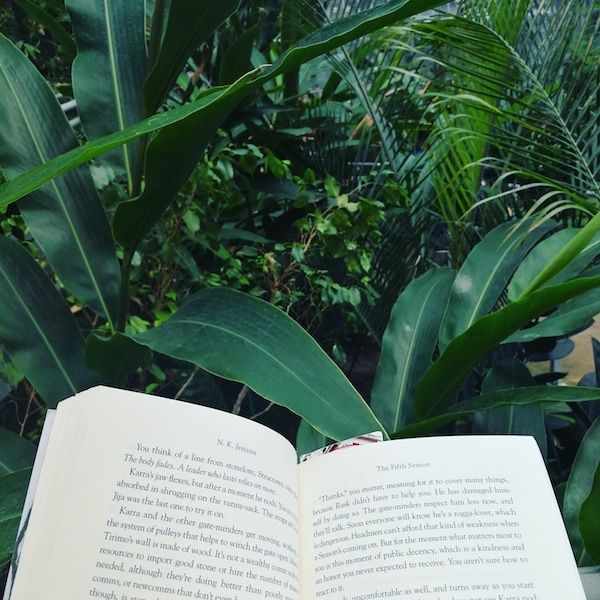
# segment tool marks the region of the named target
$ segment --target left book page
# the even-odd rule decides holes
[[[281,435],[251,421],[208,408],[100,386],[60,403],[18,564],[11,600],[103,598],[109,600],[161,600],[175,598],[238,600],[254,598],[298,599],[297,471],[295,450]]]

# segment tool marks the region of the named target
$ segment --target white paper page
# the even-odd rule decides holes
[[[297,600],[296,456],[292,446],[275,432],[243,418],[201,407],[108,388],[94,388],[60,404],[55,427],[61,438],[52,438],[36,497],[12,600],[80,600],[94,597],[115,600],[159,600],[175,598],[238,600],[253,598]]]
[[[571,550],[543,462],[533,437],[468,436],[393,441],[336,452],[300,465],[301,585],[303,600],[358,600],[411,598],[418,600],[585,600]]]

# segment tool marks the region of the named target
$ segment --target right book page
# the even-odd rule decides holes
[[[467,436],[426,438],[394,441],[340,450],[299,465],[301,556],[301,599],[361,600],[410,598],[424,600],[586,600],[562,520],[540,453],[533,438],[513,436]]]

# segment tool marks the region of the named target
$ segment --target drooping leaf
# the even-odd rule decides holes
[[[584,557],[584,543],[579,525],[579,516],[582,506],[592,491],[596,472],[600,466],[600,418],[598,418],[588,430],[581,443],[571,469],[563,501],[563,517],[575,556],[578,563]]]
[[[323,435],[339,440],[383,428],[364,401],[335,364],[303,329],[283,312],[266,302],[230,289],[217,288],[204,290],[195,295],[163,325],[135,336],[135,341],[157,352],[179,359],[188,361],[218,376],[243,383],[268,400],[286,407],[302,417]]]
[[[444,0],[390,0],[384,4],[340,20],[302,39],[287,50],[271,65],[255,69],[227,88],[213,88],[200,95],[196,101],[169,111],[152,116],[139,123],[122,131],[88,143],[30,170],[25,174],[13,178],[0,186],[0,207],[8,205],[35,190],[53,178],[74,168],[101,154],[109,151],[142,136],[185,119],[195,113],[206,110],[215,103],[226,101],[231,95],[238,94],[242,97],[251,90],[296,66],[388,24],[442,4]]]
[[[440,334],[440,351],[444,351],[452,340],[465,331],[494,307],[519,263],[539,240],[544,235],[553,227],[553,223],[535,226],[531,220],[527,219],[518,222],[510,222],[502,224],[486,235],[482,241],[473,248],[455,278]]]
[[[590,277],[577,279],[540,290],[478,320],[466,331],[451,342],[439,359],[432,364],[418,385],[415,400],[415,413],[420,419],[432,416],[446,405],[476,363],[511,334],[534,319],[555,307],[600,285],[600,277]]]
[[[543,455],[547,455],[547,445],[544,408],[540,404],[519,406],[514,404],[507,407],[499,408],[476,413],[473,424],[473,433],[485,434],[531,435],[535,438]],[[518,389],[535,385],[535,381],[529,370],[521,361],[511,358],[494,364],[484,379],[482,386],[482,395],[501,390]]]
[[[0,476],[31,467],[35,456],[35,446],[19,435],[5,428],[0,428]]]
[[[11,556],[14,548],[17,531],[31,473],[31,469],[23,469],[0,477],[0,488],[3,492],[0,496],[0,566],[4,565],[9,562]]]
[[[450,406],[441,414],[413,423],[390,435],[391,438],[405,438],[430,435],[441,427],[478,412],[497,409],[512,406],[523,406],[542,404],[558,404],[578,402],[600,401],[600,388],[572,387],[547,385],[549,386],[538,385],[540,386],[495,391],[480,395],[468,400]]]
[[[31,256],[17,243],[5,237],[0,238],[0,340],[18,369],[22,371],[49,407],[53,407],[61,400],[97,383],[97,379],[84,365],[84,342],[77,325],[66,304],[48,277]]]
[[[600,564],[600,463],[596,471],[591,491],[587,498],[583,503],[580,510],[578,524],[585,550],[591,557],[594,564]]]
[[[33,235],[43,250],[56,273],[67,288],[112,324],[117,312],[120,272],[107,218],[95,188],[88,167],[82,167],[52,181],[46,186],[29,195],[19,208]],[[75,136],[50,87],[23,54],[8,40],[0,34],[0,86],[4,92],[0,95],[0,168],[7,178],[27,177],[28,170],[34,168],[45,169],[58,156],[77,146]]]
[[[147,114],[152,114],[159,108],[183,67],[186,61],[197,48],[211,36],[219,25],[238,9],[241,0],[204,0],[200,3],[196,0],[179,0],[175,2],[169,2],[164,31],[161,31],[160,50],[144,85],[144,95]],[[158,40],[151,40],[151,44],[158,44]]]
[[[139,367],[148,364],[151,358],[151,352],[147,347],[141,346],[125,335],[118,333],[110,338],[103,338],[93,334],[89,335],[86,340],[85,353],[85,360],[89,368],[102,376],[106,383],[116,386],[120,385],[126,376],[134,371]]]
[[[145,0],[129,0],[125,2],[111,2],[107,0],[67,0],[66,4],[70,14],[78,50],[72,72],[72,83],[83,128],[88,139],[92,140],[124,129],[140,121],[143,115],[143,85],[146,73]],[[136,145],[130,144],[108,154],[105,158],[116,169],[125,173],[130,189],[132,188],[136,159]]]
[[[400,295],[392,311],[390,319],[383,338],[381,355],[378,364],[371,396],[371,406],[374,412],[388,431],[396,431],[408,424],[413,419],[412,406],[416,385],[431,363],[438,338],[440,325],[446,306],[448,295],[454,279],[454,272],[446,269],[437,269],[430,271],[410,284]]]

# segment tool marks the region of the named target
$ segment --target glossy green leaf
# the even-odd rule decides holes
[[[123,382],[126,376],[142,366],[149,364],[151,357],[151,352],[146,346],[141,346],[125,335],[118,333],[110,338],[105,338],[92,334],[86,339],[85,352],[86,363],[89,368],[102,376],[106,383],[117,386]]]
[[[501,390],[483,394],[463,402],[457,403],[447,408],[444,413],[413,423],[389,436],[393,438],[406,438],[430,435],[441,427],[481,411],[494,410],[504,407],[515,406],[524,406],[540,404],[559,404],[577,402],[600,401],[600,388],[571,387],[563,386],[537,386],[533,387]]]
[[[443,4],[443,0],[391,0],[386,3],[339,20],[300,40],[281,55],[275,63],[255,69],[230,86],[223,88],[212,88],[201,95],[196,101],[166,112],[160,113],[124,130],[86,144],[8,181],[0,186],[0,208],[25,196],[53,178],[123,144],[167,126],[177,123],[200,111],[214,109],[213,104],[226,101],[229,96],[238,94],[240,98],[253,89],[298,65],[389,24]]]
[[[598,418],[587,431],[579,448],[571,469],[563,501],[563,516],[576,559],[579,563],[584,554],[584,544],[579,524],[579,516],[582,506],[592,491],[596,472],[600,466],[600,418]]]
[[[590,556],[594,564],[600,564],[600,463],[596,470],[592,488],[589,495],[582,505],[579,514],[579,526],[585,550]]]
[[[444,353],[430,367],[417,387],[415,402],[415,414],[420,418],[426,418],[434,415],[441,410],[458,390],[465,378],[477,362],[511,334],[537,317],[568,300],[600,286],[600,277],[588,277],[574,280],[540,290],[478,320],[466,331],[451,342]]]
[[[219,71],[219,82],[222,84],[231,84],[251,68],[251,58],[252,52],[256,38],[261,28],[261,23],[258,23],[247,30],[226,49],[222,59]]]
[[[145,0],[128,0],[124,2],[111,2],[107,0],[67,0],[66,4],[70,14],[78,50],[72,72],[72,83],[83,128],[88,139],[95,139],[123,129],[140,121],[143,115],[143,86],[146,73]],[[136,161],[136,144],[130,144],[112,152],[104,157],[116,171],[125,173],[131,190]]]
[[[507,288],[508,298],[511,302],[518,299],[527,287],[548,263],[566,245],[582,230],[569,228],[558,231],[540,242],[531,251],[521,262]],[[596,235],[581,253],[570,263],[546,284],[553,285],[577,276],[600,253],[600,236]]]
[[[545,337],[558,337],[566,335],[576,330],[589,322],[600,313],[600,290],[594,289],[564,303],[554,312],[540,320],[536,325],[519,331],[507,338],[506,342],[526,342]]]
[[[0,477],[13,472],[31,467],[35,456],[35,446],[19,435],[5,428],[0,428]]]
[[[0,477],[0,490],[2,490],[0,497],[0,566],[8,563],[12,554],[17,534],[18,527],[31,473],[31,469],[23,469]]]
[[[302,417],[323,435],[339,440],[375,430],[383,430],[381,425],[358,393],[335,364],[303,329],[283,312],[266,302],[230,289],[216,288],[205,290],[195,295],[163,325],[135,336],[135,341],[163,354],[192,363],[218,376],[243,383],[268,400],[286,407]]]
[[[523,297],[542,287],[554,278],[570,264],[591,244],[593,239],[600,231],[600,213],[597,214],[553,257],[549,261],[536,276],[534,279],[522,293]]]
[[[160,50],[144,85],[145,106],[148,113],[153,113],[159,108],[171,87],[184,66],[186,61],[196,49],[212,35],[219,25],[225,21],[239,6],[241,0],[203,0],[199,2],[195,0],[179,0],[169,3],[164,31],[161,32]],[[151,44],[158,43],[155,39]]]
[[[431,363],[447,301],[454,277],[454,272],[447,269],[435,269],[428,272],[411,283],[400,295],[394,306],[382,342],[382,348],[371,395],[371,408],[388,431],[396,431],[410,422],[413,418],[412,407],[416,385]]]
[[[450,342],[465,331],[479,319],[493,309],[519,263],[531,249],[555,224],[549,223],[534,227],[531,218],[517,222],[508,222],[497,227],[485,236],[482,241],[473,248],[455,278],[440,334],[440,351],[444,351]]]
[[[303,454],[309,453],[325,446],[332,442],[330,439],[312,427],[306,420],[302,419],[297,432],[296,441],[296,449],[299,457]]]
[[[0,335],[0,340],[17,368],[22,371],[50,408],[56,406],[57,402],[97,383],[97,379],[84,365],[84,342],[77,325],[66,304],[48,277],[31,256],[17,243],[5,237],[0,237]]]
[[[473,424],[473,433],[485,434],[531,435],[535,438],[543,455],[547,455],[547,444],[544,408],[539,404],[522,406],[514,404],[509,406],[476,413]],[[482,395],[500,390],[518,389],[535,385],[535,380],[527,367],[517,359],[511,358],[506,360],[494,363],[484,379],[482,386]]]
[[[67,288],[108,321],[113,322],[117,309],[120,273],[108,221],[87,167],[82,167],[50,182],[47,186],[29,195],[19,208],[33,235],[42,248],[55,272]],[[4,91],[0,96],[0,168],[8,179],[21,176],[28,179],[28,170],[36,167],[45,169],[52,159],[76,146],[75,135],[60,107],[51,88],[25,57],[10,41],[0,35],[0,88]]]

